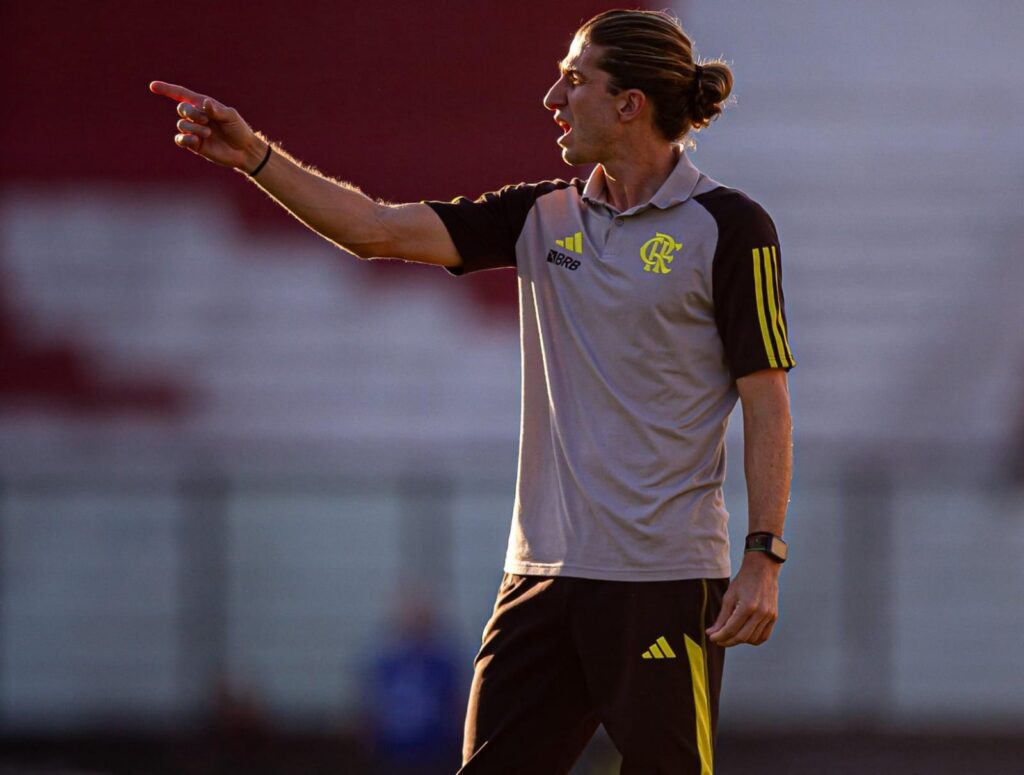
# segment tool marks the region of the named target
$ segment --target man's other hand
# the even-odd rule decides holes
[[[723,597],[723,603],[717,621],[706,631],[711,641],[723,647],[728,647],[744,643],[759,646],[768,640],[778,616],[778,577],[781,566],[762,553],[750,552],[745,555],[740,569]]]

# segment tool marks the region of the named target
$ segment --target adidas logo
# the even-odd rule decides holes
[[[577,231],[576,233],[562,239],[556,239],[555,244],[565,249],[565,250],[579,254],[583,254],[582,231]]]
[[[642,654],[642,659],[672,659],[676,658],[676,654],[670,646],[664,636],[661,636],[651,645],[649,649]]]

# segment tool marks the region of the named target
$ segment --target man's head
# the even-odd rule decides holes
[[[577,164],[602,160],[610,144],[645,129],[664,142],[680,142],[688,132],[706,127],[720,113],[733,85],[730,67],[719,61],[695,63],[691,43],[676,19],[661,11],[613,10],[594,16],[577,30],[568,54],[560,64],[561,76],[545,97],[545,105],[556,112],[556,119],[566,132],[559,141],[566,162]]]

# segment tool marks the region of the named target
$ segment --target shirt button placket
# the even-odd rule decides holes
[[[609,231],[606,243],[606,248],[603,254],[608,258],[612,258],[618,255],[619,251],[619,241],[618,234],[622,233],[613,228]],[[625,219],[620,216],[614,216],[611,221],[614,227],[623,227]]]

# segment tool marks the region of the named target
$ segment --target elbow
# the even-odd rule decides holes
[[[330,239],[337,247],[361,260],[368,260],[390,256],[388,242],[375,224],[367,224],[368,228],[356,234],[351,233],[346,236]]]
[[[360,245],[345,245],[336,243],[339,248],[360,260],[367,261],[380,257],[377,251],[373,250],[372,246]]]
[[[392,238],[388,220],[391,208],[380,203],[374,203],[372,213],[364,222],[362,232],[344,243],[342,247],[360,260],[369,260],[392,257]]]

